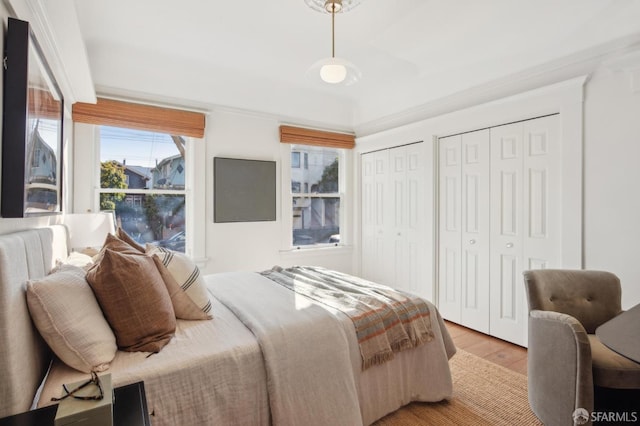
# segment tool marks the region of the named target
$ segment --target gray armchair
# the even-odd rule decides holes
[[[535,270],[523,272],[529,307],[528,384],[529,403],[534,413],[544,424],[552,426],[575,424],[572,415],[577,408],[584,408],[591,413],[594,408],[594,386],[621,389],[640,389],[640,365],[614,352],[601,343],[594,333],[597,327],[621,313],[621,288],[619,279],[612,273],[597,271],[571,270]]]

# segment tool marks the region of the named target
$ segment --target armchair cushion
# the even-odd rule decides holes
[[[530,310],[539,310],[561,312],[569,315],[577,319],[589,334],[593,334],[598,326],[622,312],[621,303],[621,288],[619,279],[612,273],[601,271],[573,270],[552,270],[548,269],[527,271],[524,274]]]
[[[592,355],[593,381],[595,385],[608,388],[627,389],[636,389],[640,388],[640,364],[633,361],[613,351],[607,347],[600,341],[596,335],[590,334],[588,337],[590,342]]]

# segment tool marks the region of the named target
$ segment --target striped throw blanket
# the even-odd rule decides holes
[[[284,269],[276,266],[272,270],[261,272],[264,276],[285,287],[312,300],[343,312],[353,321],[361,354],[363,371],[371,366],[380,364],[393,358],[395,352],[411,348],[433,339],[429,309],[425,301],[417,297],[357,277],[318,267],[300,266]]]

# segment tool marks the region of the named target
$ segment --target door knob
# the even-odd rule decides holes
[[[511,248],[513,247],[513,243],[507,243],[506,246],[507,248]]]
[[[475,245],[476,241],[475,239],[471,239],[469,242],[469,244],[473,245],[474,243]]]

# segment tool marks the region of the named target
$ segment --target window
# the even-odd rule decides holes
[[[185,137],[156,132],[106,126],[99,126],[100,178],[99,201],[101,210],[114,210],[119,225],[140,244],[150,243],[161,245],[177,251],[185,252],[185,239],[186,173],[185,153],[188,146]]]
[[[355,138],[353,134],[333,132],[287,125],[281,125],[279,129],[280,133],[280,142],[290,147],[282,146],[283,164],[290,157],[290,167],[283,168],[283,176],[290,175],[283,183],[283,190],[287,191],[285,185],[291,188],[290,197],[282,196],[283,212],[291,209],[291,228],[285,227],[287,234],[283,236],[283,243],[290,247],[290,244],[298,248],[340,243],[344,243],[346,238],[341,238],[341,222],[345,222],[341,215],[341,208],[348,208],[345,192],[347,186],[345,170],[352,157],[350,151],[355,145]],[[283,223],[288,224],[289,220],[283,218]],[[343,226],[342,233],[346,233]]]
[[[298,163],[294,163],[294,158],[292,154],[291,173],[292,222],[292,246],[316,246],[320,244],[334,244],[340,242],[340,208],[343,195],[341,191],[341,169],[340,164],[343,157],[343,150],[316,146],[296,145],[291,145],[294,154],[298,154]],[[300,152],[304,155],[304,168],[299,167]],[[304,183],[302,192],[300,182]]]

